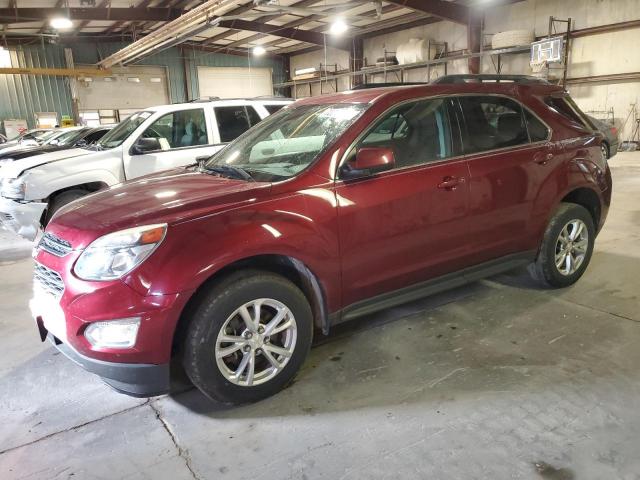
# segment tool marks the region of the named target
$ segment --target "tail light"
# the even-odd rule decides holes
[[[610,133],[615,137],[619,136],[618,135],[618,129],[615,127],[611,127],[610,129]]]

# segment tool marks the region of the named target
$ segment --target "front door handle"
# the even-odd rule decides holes
[[[451,176],[447,176],[445,177],[444,177],[442,182],[437,185],[439,189],[444,189],[448,191],[455,190],[458,185],[464,181],[464,178],[460,178]]]
[[[545,154],[537,154],[534,158],[535,163],[536,163],[540,165],[545,165],[550,161],[553,159],[554,155],[551,153],[547,153]]]

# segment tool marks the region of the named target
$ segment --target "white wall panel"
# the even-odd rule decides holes
[[[198,84],[200,97],[240,98],[247,97],[268,96],[273,95],[272,72],[270,68],[221,67],[209,67],[197,66],[198,78]]]

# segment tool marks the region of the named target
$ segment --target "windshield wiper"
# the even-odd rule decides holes
[[[204,166],[204,170],[220,174],[220,175],[225,176],[232,178],[237,178],[242,180],[251,181],[251,182],[255,181],[251,175],[247,171],[240,167],[229,165],[218,165],[214,166]]]

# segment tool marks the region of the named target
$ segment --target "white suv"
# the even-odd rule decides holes
[[[278,98],[261,98],[257,99],[209,100],[149,108],[133,114],[104,136],[93,149],[74,149],[34,156],[12,162],[0,168],[0,224],[28,239],[34,239],[40,227],[45,225],[55,212],[64,205],[89,193],[147,174],[195,163],[199,158],[210,156],[270,114],[289,104],[293,100]]]

